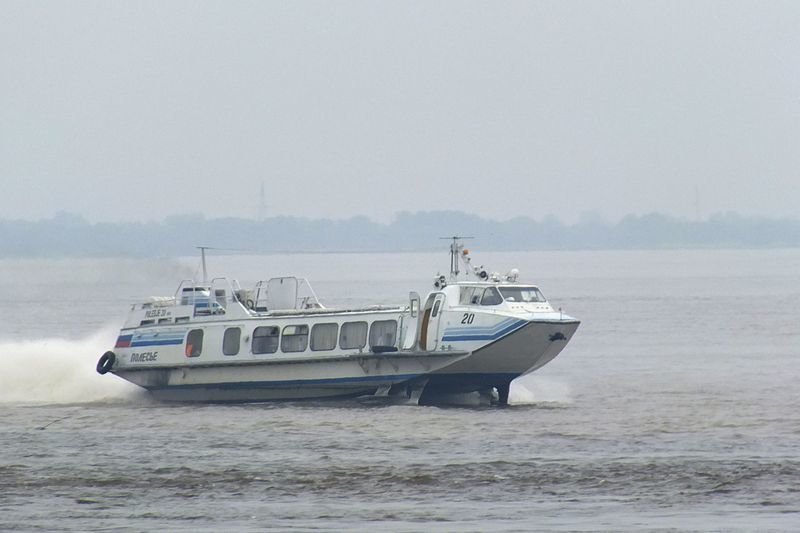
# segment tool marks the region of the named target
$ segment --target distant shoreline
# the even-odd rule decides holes
[[[800,219],[749,217],[732,213],[714,215],[703,221],[692,221],[661,214],[629,215],[615,223],[605,222],[599,217],[590,217],[575,224],[565,224],[552,217],[539,221],[522,216],[508,221],[496,221],[457,211],[400,213],[387,225],[362,217],[338,220],[274,217],[262,221],[228,218],[207,218],[199,214],[168,217],[161,222],[91,223],[77,215],[62,213],[48,219],[34,221],[0,220],[0,258],[85,257],[176,257],[196,255],[195,245],[218,247],[217,254],[232,255],[261,254],[300,254],[424,252],[441,250],[447,244],[439,238],[455,234],[475,237],[466,243],[484,251],[607,250],[749,249],[800,248]]]

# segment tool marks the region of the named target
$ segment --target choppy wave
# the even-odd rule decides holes
[[[19,341],[0,341],[0,403],[77,403],[110,401],[130,399],[138,394],[138,388],[114,376],[100,376],[95,369],[97,359],[112,344],[116,330],[109,327],[85,338],[76,340],[53,338]]]
[[[299,494],[384,501],[397,497],[408,498],[422,497],[446,499],[455,495],[482,501],[500,502],[534,498],[563,500],[591,495],[623,502],[665,506],[711,504],[722,501],[756,509],[766,506],[779,506],[794,514],[800,465],[797,461],[735,460],[713,460],[697,458],[664,458],[652,461],[630,460],[604,460],[581,462],[559,461],[496,461],[435,464],[425,463],[399,465],[377,462],[373,459],[362,464],[328,464],[267,462],[256,464],[204,464],[199,468],[184,465],[152,468],[127,464],[125,469],[115,468],[109,461],[104,468],[53,468],[45,475],[20,465],[0,466],[0,487],[9,492],[20,486],[57,493],[87,494],[102,501],[149,491],[154,498],[180,499],[182,495],[204,494],[223,499],[236,495],[266,495],[272,498],[291,498]]]

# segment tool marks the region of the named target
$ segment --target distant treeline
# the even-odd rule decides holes
[[[198,244],[249,252],[272,252],[403,251],[440,249],[443,243],[438,238],[455,234],[475,237],[475,244],[486,250],[689,248],[735,248],[800,247],[800,220],[756,218],[732,214],[715,215],[704,221],[691,221],[660,214],[630,215],[613,224],[595,216],[585,216],[577,224],[566,224],[553,217],[539,221],[524,217],[501,222],[455,211],[398,213],[390,224],[383,224],[358,216],[344,220],[310,219],[291,217],[274,217],[261,221],[233,218],[207,218],[202,215],[171,216],[159,222],[91,223],[76,215],[61,213],[50,219],[36,221],[0,220],[0,257],[64,257],[182,256],[195,254]]]

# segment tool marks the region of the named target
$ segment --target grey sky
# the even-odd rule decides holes
[[[400,210],[456,209],[494,218],[555,215],[571,221],[587,210],[609,217],[656,211],[695,216],[695,186],[699,190],[701,215],[721,211],[799,217],[800,205],[800,2],[376,2],[37,2],[0,0],[0,218],[42,218],[64,209],[92,220],[159,220],[172,213],[202,212],[209,216],[257,216],[261,182],[265,183],[267,214],[341,218],[360,213],[384,221]]]

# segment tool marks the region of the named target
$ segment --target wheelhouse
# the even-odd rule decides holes
[[[529,285],[501,285],[485,283],[459,285],[459,295],[458,304],[464,306],[496,306],[505,303],[539,304],[548,302],[537,286]]]

